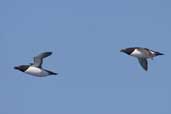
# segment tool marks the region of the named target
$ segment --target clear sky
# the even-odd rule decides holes
[[[171,0],[79,0],[0,0],[0,46],[1,56],[0,65],[1,69],[0,82],[0,113],[3,114],[171,114],[171,78],[170,74],[171,42]],[[32,62],[32,57],[44,51],[53,51],[52,55],[45,59],[44,63],[44,67],[48,69],[59,73],[58,76],[39,78],[28,75],[13,69],[15,65],[27,64]],[[149,48],[163,53],[166,55],[157,57],[153,60],[149,60],[149,71],[145,72],[134,57],[130,57],[118,51],[122,48],[136,46]]]

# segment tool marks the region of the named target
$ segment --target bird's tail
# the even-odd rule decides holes
[[[159,52],[155,52],[155,56],[164,55],[164,54]]]

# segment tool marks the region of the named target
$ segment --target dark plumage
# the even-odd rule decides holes
[[[143,69],[147,71],[148,69],[148,63],[147,59],[151,58],[152,59],[157,56],[161,55],[165,55],[164,54],[156,51],[151,50],[147,48],[135,47],[132,47],[128,48],[122,49],[119,51],[125,53],[129,55],[137,58],[140,64],[143,68]]]
[[[43,60],[45,58],[51,55],[53,53],[51,52],[44,52],[42,53],[41,53],[38,55],[34,57],[34,62],[32,63],[29,64],[31,65],[23,65],[15,66],[14,69],[27,73],[35,76],[42,77],[50,75],[56,75],[58,74],[53,72],[42,68]]]

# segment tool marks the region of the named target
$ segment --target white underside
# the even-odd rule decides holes
[[[137,50],[136,48],[132,53],[131,56],[137,57],[140,58],[154,58],[150,56],[146,53],[142,51]]]
[[[143,57],[143,53],[139,51],[136,49],[131,53],[131,56],[138,57]]]
[[[39,68],[32,66],[28,68],[25,72],[25,73],[35,76],[43,77],[44,76],[48,76],[49,74],[49,73]]]

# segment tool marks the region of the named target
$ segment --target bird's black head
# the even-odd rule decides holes
[[[15,66],[14,69],[24,72],[28,69],[29,65],[22,65],[18,66]]]
[[[121,49],[120,52],[123,52],[129,55],[136,49],[134,48],[124,48],[126,49]]]

